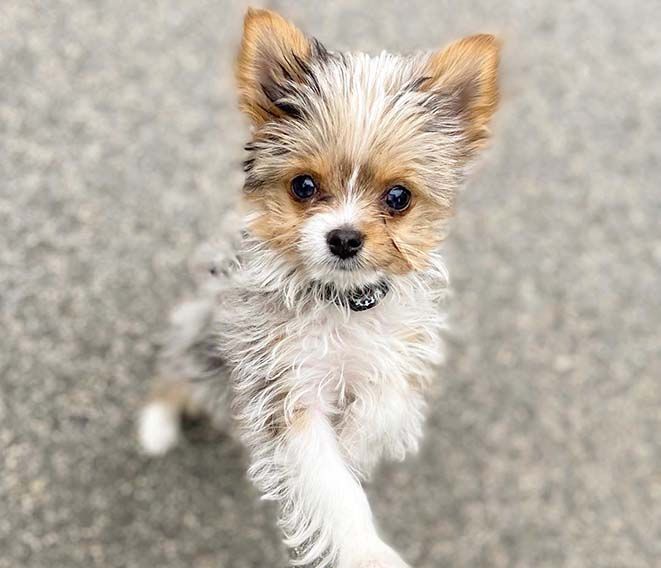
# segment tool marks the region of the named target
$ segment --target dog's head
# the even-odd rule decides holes
[[[241,109],[250,117],[254,131],[247,149],[245,195],[254,212],[249,230],[259,239],[312,279],[350,287],[425,269],[445,234],[444,225],[452,214],[456,193],[468,167],[488,137],[488,124],[497,104],[498,41],[491,35],[478,35],[459,40],[443,50],[406,57],[387,54],[376,55],[332,53],[274,12],[250,9],[247,14],[237,67]]]

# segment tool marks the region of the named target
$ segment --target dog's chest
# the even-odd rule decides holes
[[[321,376],[344,375],[345,378],[360,378],[374,371],[373,366],[376,361],[382,361],[384,357],[392,358],[396,349],[393,337],[397,329],[396,325],[388,324],[366,313],[350,314],[348,318],[340,316],[334,309],[333,313],[321,315],[303,324],[304,329],[299,349],[295,356],[294,363],[300,365],[306,372]]]
[[[333,403],[349,401],[356,392],[372,388],[379,389],[389,385],[408,385],[411,373],[423,373],[439,359],[439,340],[431,320],[427,324],[424,318],[418,318],[414,307],[407,310],[385,303],[367,311],[345,314],[336,309],[326,310],[297,322],[299,330],[284,340],[283,351],[290,354],[291,360],[287,362],[293,373],[294,388],[301,388],[314,398],[320,398]]]

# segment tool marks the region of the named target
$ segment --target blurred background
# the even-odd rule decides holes
[[[268,3],[333,49],[410,51],[437,47],[468,32],[496,32],[505,40],[502,108],[496,122],[494,144],[461,199],[458,218],[446,248],[454,292],[448,362],[440,378],[443,394],[434,405],[423,450],[403,464],[384,465],[368,489],[383,532],[415,567],[648,567],[661,565],[661,49],[659,2],[577,1],[329,1],[322,3],[274,2]],[[261,503],[245,478],[246,456],[229,438],[198,436],[159,461],[147,459],[138,453],[133,432],[133,416],[147,389],[157,336],[174,301],[191,290],[186,261],[198,243],[214,233],[242,183],[240,163],[247,129],[236,108],[232,69],[245,3],[214,0],[100,1],[82,0],[2,0],[0,14],[0,567],[260,567],[286,564],[272,506]]]

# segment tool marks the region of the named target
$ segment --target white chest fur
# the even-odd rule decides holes
[[[252,302],[243,302],[242,317],[232,314],[232,320],[241,322],[231,332],[226,342],[235,358],[234,382],[240,414],[251,421],[282,420],[288,424],[301,408],[314,407],[329,415],[336,425],[340,442],[354,466],[366,474],[384,451],[395,458],[403,458],[406,452],[416,448],[424,412],[424,392],[437,364],[441,362],[441,346],[439,332],[443,320],[437,306],[429,299],[422,298],[416,302],[390,295],[374,308],[361,312],[343,311],[331,303],[293,316],[264,308],[258,310]]]

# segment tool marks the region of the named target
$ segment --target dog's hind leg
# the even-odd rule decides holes
[[[226,401],[229,384],[223,360],[216,351],[212,331],[213,310],[210,300],[201,299],[184,303],[178,306],[172,314],[170,327],[158,357],[157,372],[149,397],[140,412],[138,423],[138,437],[143,450],[150,455],[162,455],[175,446],[181,436],[181,421],[184,416],[196,418],[203,414],[208,415],[216,428],[224,428],[229,420]]]
[[[139,414],[138,434],[140,445],[147,454],[154,455],[160,455],[164,454],[176,445],[180,437],[181,423],[182,416],[189,411],[192,400],[190,385],[185,381],[168,380],[163,378],[156,378],[152,392]]]

